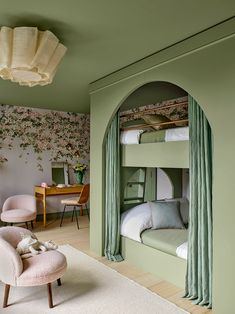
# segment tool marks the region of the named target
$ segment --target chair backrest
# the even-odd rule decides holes
[[[36,199],[34,196],[30,195],[17,195],[7,198],[3,205],[2,210],[3,212],[8,210],[15,209],[25,209],[29,210],[33,212],[36,212]]]
[[[23,228],[17,227],[1,227],[0,230],[0,278],[4,283],[9,284],[15,286],[18,278],[21,274],[23,270],[23,264],[20,255],[16,251],[17,244],[21,241],[22,237],[21,238],[21,233],[28,234],[33,234],[28,230]]]
[[[79,199],[79,204],[83,204],[87,203],[89,198],[90,184],[85,184],[81,192]]]

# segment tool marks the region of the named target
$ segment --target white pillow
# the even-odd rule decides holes
[[[180,203],[180,212],[182,219],[185,225],[186,223],[186,226],[189,222],[189,200],[186,198],[174,198],[172,199],[165,199],[165,201],[179,201]]]
[[[166,142],[173,141],[182,141],[189,140],[189,127],[181,127],[177,128],[173,128],[169,129],[166,130],[165,139]]]
[[[145,131],[143,130],[128,130],[126,131],[122,131],[120,136],[120,140],[121,144],[139,144],[140,135]]]
[[[121,218],[121,229],[120,231],[121,235],[129,238],[136,241],[141,242],[142,242],[141,238],[141,234],[143,231],[152,227],[152,220],[151,211],[149,203],[144,203],[140,205],[138,205],[122,213]]]

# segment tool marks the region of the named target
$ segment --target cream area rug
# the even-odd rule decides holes
[[[48,308],[47,293],[46,286],[34,287],[12,287],[10,291],[9,300],[9,306],[5,309],[0,308],[0,313],[29,314],[45,314],[49,313],[82,314],[179,314],[188,313],[173,304],[134,282],[128,279],[114,270],[109,268],[101,263],[68,245],[63,245],[58,249],[67,257],[68,267],[67,271],[61,280],[63,284],[59,287],[55,282],[52,287],[54,306],[53,310]],[[3,296],[4,285],[0,281],[0,294]]]

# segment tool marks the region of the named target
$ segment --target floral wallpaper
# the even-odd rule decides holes
[[[0,105],[0,164],[6,162],[7,162],[7,157],[3,155],[3,149],[12,149],[16,142],[20,147],[20,151],[22,152],[18,157],[23,158],[27,161],[27,150],[32,149],[37,156],[37,164],[38,170],[43,171],[43,168],[40,162],[42,159],[42,154],[46,151],[50,152],[50,161],[59,161],[68,162],[81,160],[85,160],[89,161],[90,116],[87,114],[82,114],[47,110],[33,109],[24,107],[4,105]]]
[[[140,119],[147,110],[147,114],[160,114],[167,117],[169,119],[173,121],[175,120],[179,120],[188,119],[188,97],[186,96],[175,99],[164,101],[160,103],[145,105],[140,106],[132,109],[120,112],[120,121],[121,125],[126,122],[129,121],[133,120]],[[175,104],[179,104],[178,106],[174,106],[170,107],[170,106]]]

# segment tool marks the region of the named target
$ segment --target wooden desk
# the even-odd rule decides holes
[[[40,186],[36,186],[34,187],[34,191],[35,197],[40,199],[43,203],[43,220],[44,228],[46,225],[46,197],[48,196],[52,196],[68,194],[75,194],[80,193],[83,187],[83,185],[72,185],[74,186],[60,188],[56,187],[49,187],[45,188]]]

